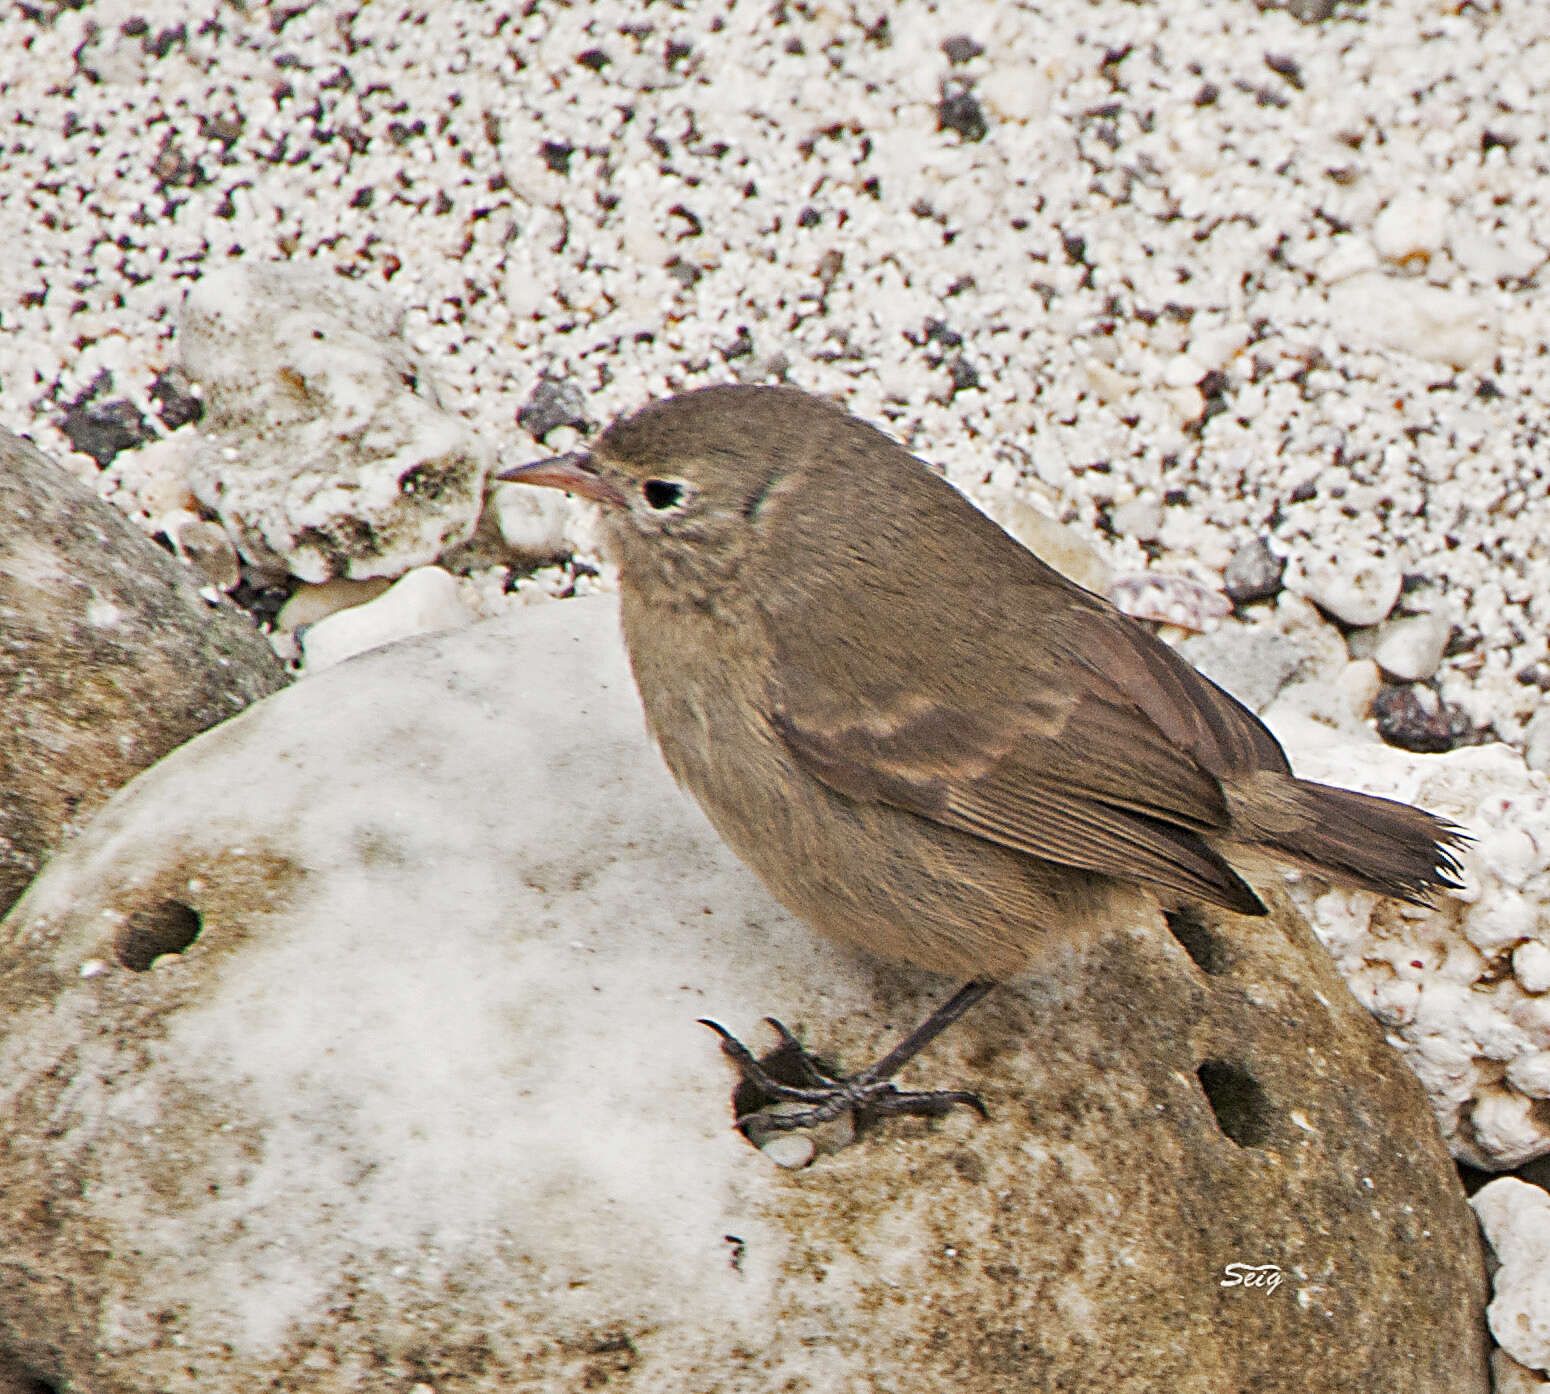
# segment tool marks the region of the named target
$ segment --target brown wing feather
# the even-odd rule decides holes
[[[854,468],[825,471],[825,491],[792,491],[771,505],[782,526],[769,528],[754,566],[773,664],[768,714],[792,752],[816,778],[856,799],[883,802],[1056,863],[1133,878],[1242,911],[1263,910],[1255,895],[1203,838],[1230,823],[1221,777],[1258,769],[1286,770],[1280,748],[1258,720],[1134,621],[1057,574],[974,509],[962,496],[895,445],[880,457],[876,433],[830,425],[810,447]],[[867,520],[864,528],[846,532],[844,549],[821,548],[835,513]],[[972,556],[976,587],[955,585],[959,556]]]

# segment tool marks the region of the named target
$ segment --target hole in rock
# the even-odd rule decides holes
[[[117,960],[123,967],[139,972],[149,970],[157,958],[166,954],[181,954],[193,944],[201,932],[201,920],[197,910],[179,901],[168,898],[155,905],[133,912],[117,934],[114,947]]]
[[[1197,1076],[1222,1132],[1240,1147],[1261,1147],[1269,1136],[1272,1115],[1269,1101],[1263,1089],[1248,1071],[1238,1065],[1216,1059],[1207,1059],[1197,1068]]]
[[[1189,909],[1165,913],[1165,920],[1174,937],[1203,972],[1214,975],[1224,972],[1229,966],[1229,953],[1221,938],[1203,922],[1195,912]]]

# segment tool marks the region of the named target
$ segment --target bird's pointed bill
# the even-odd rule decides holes
[[[585,452],[577,452],[499,470],[494,477],[500,481],[556,488],[597,503],[623,507],[626,501],[615,487],[596,472],[591,456]]]

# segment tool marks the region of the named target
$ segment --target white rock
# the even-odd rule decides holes
[[[1542,703],[1526,725],[1524,732],[1525,760],[1531,768],[1550,773],[1550,703]]]
[[[1550,991],[1550,780],[1503,745],[1467,747],[1442,755],[1416,755],[1306,719],[1278,702],[1264,714],[1302,776],[1416,804],[1461,825],[1476,840],[1460,853],[1468,890],[1444,894],[1430,910],[1323,890],[1314,876],[1294,884],[1294,894],[1349,982],[1390,981],[1397,971],[1420,989],[1418,996],[1368,993],[1369,1006],[1403,1004],[1412,1018],[1387,1020],[1393,1039],[1425,1085],[1454,1156],[1496,1170],[1550,1153],[1550,1121],[1512,1081],[1538,1078],[1538,1054],[1550,1049],[1550,996],[1526,996],[1541,983]],[[1502,956],[1511,952],[1514,974],[1501,973]]]
[[[1163,510],[1156,500],[1145,497],[1137,497],[1114,507],[1110,514],[1110,521],[1118,535],[1145,541],[1155,540],[1161,530],[1163,523]]]
[[[1478,1149],[1502,1166],[1515,1166],[1534,1159],[1545,1152],[1545,1128],[1536,1116],[1537,1110],[1534,1100],[1518,1093],[1489,1088],[1474,1104],[1470,1112],[1470,1125]]]
[[[1282,979],[1252,978],[1265,1010],[1244,1027],[1256,1064],[1285,1049],[1311,1136],[1278,1151],[1250,1197],[1212,1195],[1209,1179],[1246,1162],[1202,1094],[1189,1030],[1224,1040],[1243,1013],[1237,988],[1201,1003],[1197,971],[1155,918],[1120,931],[1113,960],[1152,980],[1177,971],[1192,1000],[1163,1034],[1181,1068],[1095,1009],[1105,1069],[1082,1071],[1096,1045],[1070,1049],[1071,1019],[1095,984],[1072,951],[935,1042],[920,1074],[992,1090],[993,1114],[899,1124],[803,1174],[781,1169],[732,1131],[734,1073],[696,1017],[718,1017],[761,1050],[773,1042],[758,1017],[773,1010],[847,1062],[871,1059],[947,987],[824,941],[773,903],[667,775],[645,732],[612,604],[573,600],[379,653],[305,681],[161,762],[55,859],[3,927],[10,973],[0,1043],[0,1111],[8,1120],[0,1236],[30,1282],[0,1284],[0,1306],[61,1388],[60,1366],[91,1371],[93,1387],[244,1394],[284,1376],[321,1394],[412,1386],[475,1350],[475,1388],[582,1389],[626,1354],[638,1390],[955,1388],[998,1320],[1116,1373],[1136,1368],[1126,1313],[1167,1303],[1144,1342],[1181,1388],[1200,1352],[1225,1373],[1200,1388],[1235,1392],[1234,1370],[1285,1387],[1274,1367],[1243,1353],[1263,1313],[1232,1302],[1199,1319],[1201,1275],[1248,1230],[1287,1237],[1314,1273],[1409,1262],[1419,1192],[1438,1247],[1419,1288],[1363,1295],[1363,1332],[1403,1340],[1416,1301],[1440,1313],[1423,1359],[1477,1375],[1452,1388],[1482,1394],[1477,1238],[1434,1137],[1318,955],[1287,954]],[[1112,1109],[1170,1141],[1114,1178]],[[912,1340],[939,1303],[963,1328],[946,1358]],[[1332,1231],[1319,1195],[1366,1175],[1363,1205]],[[1320,1321],[1292,1340],[1297,1369],[1345,1338]],[[1068,1244],[1046,1246],[1041,1202],[1078,1219],[1063,1233],[1087,1258],[1071,1271]],[[1312,1056],[1280,1026],[1300,1005],[1319,1024]],[[1342,1065],[1351,1049],[1371,1092],[1354,1100]],[[991,1233],[1017,1263],[983,1263]],[[1316,1302],[1331,1289],[1287,1273]],[[1245,939],[1238,973],[1261,952]]]
[[[1191,388],[1198,384],[1209,370],[1200,360],[1190,352],[1172,357],[1165,366],[1162,375],[1162,381],[1167,387],[1176,389]]]
[[[1334,692],[1345,702],[1345,715],[1358,722],[1366,719],[1382,686],[1382,678],[1377,664],[1372,659],[1354,659],[1345,665],[1335,679],[1333,686]]]
[[[1522,944],[1514,951],[1512,962],[1514,975],[1525,992],[1536,994],[1550,992],[1550,948],[1540,941],[1534,940]]]
[[[1446,200],[1426,195],[1406,194],[1391,200],[1378,215],[1373,224],[1372,237],[1375,250],[1384,260],[1401,264],[1413,261],[1424,262],[1443,249],[1447,233],[1449,209]]]
[[[1483,231],[1470,222],[1460,219],[1449,239],[1449,248],[1458,264],[1476,281],[1489,285],[1505,281],[1524,280],[1531,276],[1547,261],[1546,249],[1527,237],[1504,237]]]
[[[1250,334],[1248,326],[1237,323],[1230,323],[1190,336],[1186,356],[1206,372],[1224,369],[1248,342]],[[1195,378],[1190,385],[1198,384],[1200,378]]]
[[[1356,233],[1336,235],[1329,250],[1319,261],[1316,267],[1316,275],[1325,285],[1332,285],[1363,273],[1376,272],[1380,264],[1378,256],[1370,241]]]
[[[189,479],[200,501],[216,513],[247,559],[261,565],[282,564],[300,579],[316,583],[336,577],[398,576],[471,535],[481,508],[488,459],[472,429],[441,407],[432,375],[401,338],[402,312],[388,295],[323,272],[281,264],[239,264],[203,277],[189,293],[179,321],[178,342],[186,371],[204,387],[203,445]]]
[[[496,522],[503,541],[518,558],[536,562],[562,557],[575,550],[580,530],[577,516],[580,506],[560,491],[502,482],[491,491],[490,505],[495,511]]]
[[[419,635],[462,627],[477,618],[463,598],[457,579],[438,567],[420,567],[408,573],[375,600],[337,612],[309,627],[300,636],[307,671],[317,672],[376,647]]]
[[[1433,676],[1438,668],[1451,633],[1451,624],[1445,615],[1433,612],[1384,621],[1380,626],[1372,656],[1382,670],[1399,681],[1423,681]]]
[[[162,518],[162,526],[179,557],[185,561],[208,583],[223,591],[229,591],[237,586],[241,578],[239,560],[235,546],[221,527],[186,510],[178,510]]]
[[[338,611],[368,603],[387,591],[392,583],[385,578],[369,578],[360,581],[339,578],[314,585],[301,584],[276,615],[276,627],[279,631],[292,633],[317,623]]]
[[[1505,1077],[1509,1085],[1520,1093],[1534,1099],[1550,1099],[1550,1049],[1516,1057],[1507,1067]]]
[[[1196,632],[1208,632],[1232,612],[1231,602],[1222,592],[1192,578],[1164,572],[1145,572],[1118,576],[1109,587],[1108,596],[1118,609],[1132,616]]]
[[[1301,559],[1300,567],[1291,568],[1288,578],[1288,587],[1304,595],[1323,611],[1348,625],[1362,627],[1375,625],[1386,618],[1399,597],[1403,578],[1402,568],[1395,558],[1368,555],[1315,555]]]
[[[1351,342],[1409,354],[1462,369],[1486,370],[1497,352],[1500,336],[1493,309],[1487,301],[1411,278],[1367,271],[1334,284],[1326,295],[1331,326]]]
[[[1470,1200],[1500,1265],[1493,1280],[1494,1295],[1488,1309],[1488,1323],[1497,1342],[1517,1363],[1539,1371],[1550,1370],[1550,1193],[1517,1178],[1503,1177],[1487,1183]]]
[[[1097,358],[1088,358],[1081,361],[1080,368],[1086,379],[1088,388],[1099,401],[1116,406],[1122,405],[1134,398],[1140,390],[1140,383]]]
[[[1167,409],[1178,425],[1189,425],[1201,419],[1206,409],[1206,403],[1203,395],[1195,386],[1184,386],[1165,390],[1161,395]]]

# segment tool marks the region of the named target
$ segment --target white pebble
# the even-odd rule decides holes
[[[371,602],[390,588],[391,582],[385,578],[372,578],[361,580],[337,579],[314,585],[301,584],[277,614],[275,626],[278,631],[291,633],[316,624],[336,612]]]
[[[1447,232],[1448,206],[1445,200],[1425,195],[1407,194],[1390,201],[1375,219],[1372,229],[1373,244],[1380,257],[1387,261],[1403,264],[1415,261],[1425,262],[1442,249]]]
[[[1350,556],[1341,554],[1305,559],[1302,566],[1301,592],[1324,612],[1349,625],[1360,627],[1376,625],[1386,618],[1399,597],[1403,578],[1400,564],[1390,557]]]
[[[1537,940],[1530,940],[1519,945],[1513,953],[1512,962],[1514,977],[1525,992],[1535,994],[1550,992],[1550,947]]]
[[[1550,773],[1550,704],[1542,704],[1530,719],[1524,730],[1525,760],[1529,767],[1538,771]]]
[[[1520,1093],[1536,1099],[1550,1099],[1550,1049],[1518,1056],[1509,1062],[1506,1069],[1506,1080],[1511,1087]]]
[[[1432,677],[1438,668],[1451,633],[1451,623],[1440,613],[1428,613],[1389,620],[1381,625],[1372,657],[1387,674],[1401,681],[1423,681]]]
[[[575,549],[577,504],[559,491],[503,482],[492,490],[490,502],[501,537],[515,555],[524,560],[542,562],[565,556]]]
[[[307,671],[316,672],[375,647],[420,634],[456,628],[471,622],[476,617],[463,598],[457,580],[439,567],[427,566],[409,572],[376,600],[337,613],[311,626],[301,637]]]
[[[1507,1166],[1518,1165],[1544,1153],[1550,1146],[1550,1131],[1537,1119],[1534,1101],[1520,1094],[1495,1089],[1482,1093],[1470,1115],[1473,1131],[1481,1148],[1500,1163]],[[1546,1345],[1546,1356],[1550,1359],[1550,1345]],[[1550,1326],[1544,1334],[1550,1341]]]
[[[1500,1177],[1481,1188],[1470,1200],[1486,1237],[1500,1264],[1493,1280],[1493,1295],[1487,1314],[1491,1332],[1498,1344],[1521,1364],[1537,1370],[1550,1370],[1550,1197],[1543,1189],[1513,1177]]]
[[[787,1132],[774,1134],[759,1146],[762,1154],[777,1165],[787,1169],[799,1169],[808,1166],[815,1156],[816,1148],[812,1137],[806,1133]]]
[[[1499,348],[1500,336],[1490,302],[1411,278],[1371,272],[1348,277],[1331,288],[1327,296],[1332,328],[1351,341],[1406,354],[1463,369],[1487,370]]]

